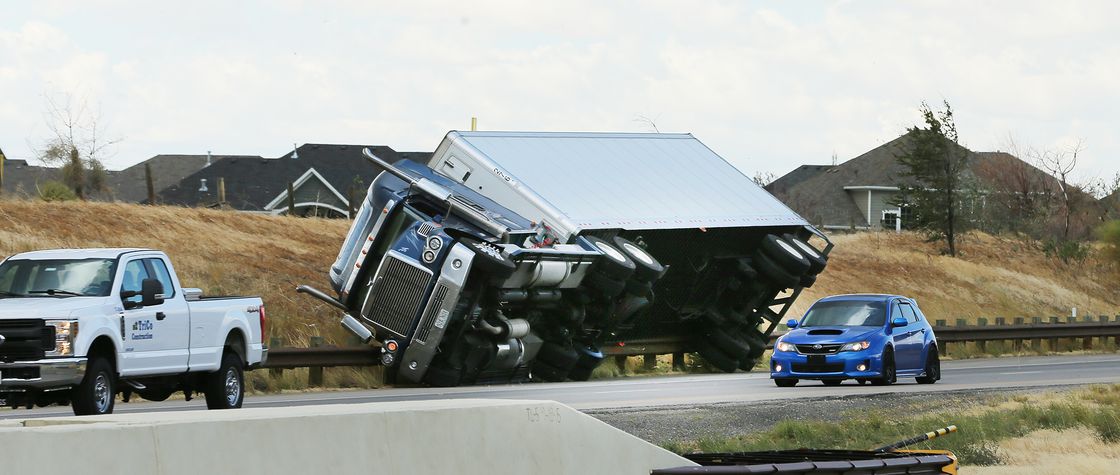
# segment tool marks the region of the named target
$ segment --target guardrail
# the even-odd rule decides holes
[[[945,320],[936,320],[934,327],[942,351],[948,352],[951,345],[974,342],[981,351],[985,351],[985,343],[995,341],[1011,341],[1016,351],[1022,349],[1026,341],[1035,350],[1045,349],[1058,352],[1061,340],[1070,341],[1066,349],[1078,346],[1082,349],[1093,349],[1094,339],[1102,344],[1110,337],[1115,345],[1120,335],[1120,314],[1110,320],[1109,316],[1101,315],[1096,320],[1085,317],[1078,321],[1071,318],[1064,320],[1051,316],[1047,321],[1035,316],[1028,324],[1023,317],[1016,318],[1008,325],[1005,318],[995,318],[995,325],[988,325],[987,318],[980,318],[972,325],[959,318],[956,326],[947,326]],[[309,384],[313,386],[322,385],[322,367],[361,366],[380,365],[380,348],[371,346],[339,347],[316,346],[311,348],[272,348],[263,367],[275,371],[305,367],[310,367]],[[647,367],[655,364],[657,355],[672,354],[674,367],[683,367],[684,361],[683,354],[695,351],[688,337],[670,336],[608,343],[601,349],[605,356],[620,358],[632,356],[644,356]],[[781,334],[770,336],[769,348]],[[321,339],[315,339],[313,345],[321,344]],[[1079,346],[1072,340],[1080,340]]]

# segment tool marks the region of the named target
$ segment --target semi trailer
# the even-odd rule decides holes
[[[426,164],[403,160],[392,164],[363,149],[364,158],[385,170],[371,183],[328,276],[334,295],[304,285],[298,289],[343,310],[342,324],[366,342],[380,344],[387,380],[444,386],[536,380],[586,380],[603,358],[603,346],[666,336],[682,338],[712,366],[722,371],[751,370],[762,355],[769,336],[803,288],[810,287],[825,267],[832,243],[819,231],[690,134],[573,133],[452,131],[447,134]]]

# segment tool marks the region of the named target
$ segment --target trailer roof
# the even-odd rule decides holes
[[[606,229],[625,229],[630,230],[680,228],[805,225],[805,220],[690,134],[510,132],[467,132],[451,131],[445,140],[457,143],[497,165],[524,189],[529,189],[551,205],[581,230]]]

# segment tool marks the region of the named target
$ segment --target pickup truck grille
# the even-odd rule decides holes
[[[382,329],[403,338],[409,334],[413,322],[424,299],[426,289],[431,279],[430,271],[411,264],[395,256],[391,251],[385,257],[374,280],[374,287],[365,301],[362,312],[363,316]]]
[[[44,357],[46,351],[53,350],[55,345],[54,327],[46,325],[42,319],[9,319],[0,321],[0,335],[4,336],[0,347],[0,361],[6,362],[21,361],[34,361]]]

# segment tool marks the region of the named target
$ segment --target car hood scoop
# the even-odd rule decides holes
[[[807,332],[808,335],[841,335],[846,331],[837,329],[814,329]]]

